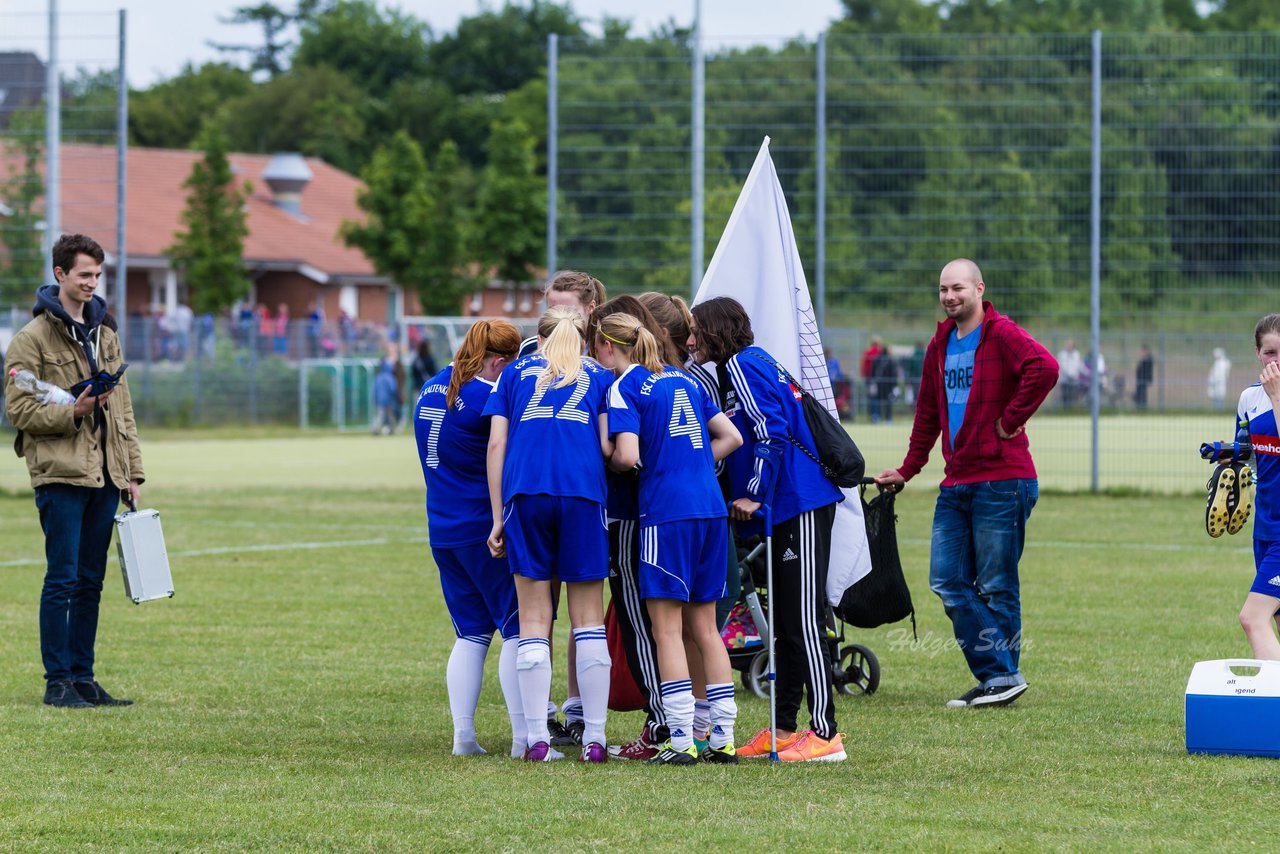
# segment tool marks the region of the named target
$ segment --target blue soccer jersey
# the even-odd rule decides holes
[[[1247,421],[1253,449],[1252,467],[1256,476],[1254,539],[1269,542],[1280,541],[1280,433],[1271,400],[1260,384],[1255,382],[1240,395],[1236,421]],[[1234,428],[1229,437],[1234,438]]]
[[[732,496],[771,504],[774,525],[803,513],[843,500],[843,495],[825,476],[818,464],[791,442],[792,437],[812,452],[815,444],[803,415],[800,391],[793,388],[774,358],[761,348],[751,345],[727,360],[726,367],[734,396],[727,399],[726,412],[743,436],[745,444],[726,459]],[[754,521],[737,523],[738,532],[744,536],[759,532],[763,525]]]
[[[657,374],[633,364],[615,383],[609,394],[609,422],[611,434],[632,433],[638,436],[641,465],[639,501],[640,519],[643,525],[687,519],[723,518],[727,515],[724,501],[715,477],[715,466],[707,424],[719,411],[702,387],[682,371],[669,366]]]
[[[494,385],[477,376],[463,385],[452,409],[446,409],[446,393],[454,368],[450,365],[422,386],[414,406],[414,431],[426,485],[426,505],[429,537],[433,547],[456,548],[485,542],[493,524],[486,475],[486,455],[490,420],[483,412]]]
[[[547,364],[542,353],[533,353],[506,366],[483,414],[502,416],[509,421],[502,487],[504,504],[517,495],[546,495],[584,498],[604,505],[606,499],[605,466],[599,435],[599,417],[607,411],[607,394],[613,375],[591,359],[585,359],[575,382],[557,389],[554,381],[539,388],[536,383]]]

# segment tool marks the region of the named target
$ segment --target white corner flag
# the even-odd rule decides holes
[[[775,357],[835,416],[836,411],[821,340],[787,205],[768,147],[770,139],[766,136],[694,299],[694,305],[714,297],[729,296],[742,304],[751,321],[756,343]],[[828,600],[835,606],[848,588],[870,572],[871,566],[862,508],[857,489],[844,489],[845,501],[838,503],[833,528],[827,587]]]

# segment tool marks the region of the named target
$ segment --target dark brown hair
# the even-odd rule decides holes
[[[697,356],[699,362],[713,361],[721,364],[755,341],[749,318],[740,303],[729,297],[717,297],[694,306],[691,312],[696,326]]]
[[[76,258],[80,253],[90,257],[98,264],[103,264],[105,257],[104,251],[96,241],[84,234],[63,234],[52,248],[52,264],[54,268],[59,268],[65,272],[69,272],[74,267]]]

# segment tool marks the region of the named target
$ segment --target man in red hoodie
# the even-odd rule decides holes
[[[946,704],[950,707],[998,706],[1011,703],[1029,687],[1019,668],[1021,621],[1018,564],[1024,545],[1027,520],[1038,498],[1038,483],[1024,426],[1058,381],[1058,364],[1048,350],[982,298],[985,288],[980,269],[969,259],[955,259],[942,268],[939,285],[940,302],[947,315],[926,350],[917,406],[906,459],[899,468],[886,470],[875,478],[879,485],[899,488],[922,470],[940,434],[945,467],[933,523],[930,584],[952,622],[954,635],[979,685]]]

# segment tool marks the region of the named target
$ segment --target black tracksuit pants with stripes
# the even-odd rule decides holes
[[[644,698],[646,714],[655,731],[653,740],[660,741],[667,739],[667,730],[661,707],[660,681],[656,646],[652,632],[652,623],[646,606],[640,597],[639,582],[640,549],[639,536],[639,522],[634,519],[609,523],[610,583],[611,594],[629,667]]]
[[[830,740],[837,732],[833,698],[832,665],[826,633],[826,586],[835,503],[774,524],[772,544],[773,564],[773,589],[769,590],[769,606],[772,610],[775,629],[777,724],[781,730],[798,731],[797,718],[806,688],[813,730],[821,738]]]

